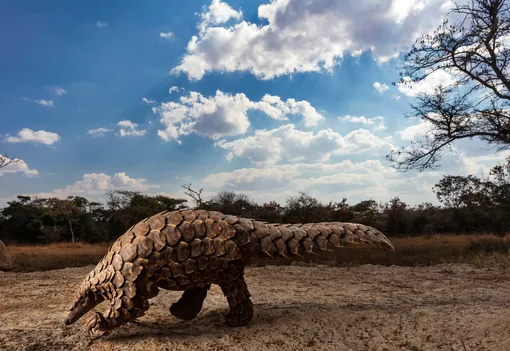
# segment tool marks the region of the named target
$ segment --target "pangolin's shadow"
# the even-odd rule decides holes
[[[319,315],[334,314],[343,311],[374,310],[394,312],[395,305],[390,303],[361,303],[357,305],[313,302],[306,302],[300,303],[294,302],[290,304],[278,305],[274,303],[260,303],[254,304],[255,314],[253,320],[246,326],[237,328],[227,326],[224,321],[224,317],[228,312],[228,306],[201,312],[193,321],[182,321],[175,318],[168,311],[168,320],[149,321],[140,321],[120,328],[108,335],[104,336],[107,340],[117,341],[142,339],[149,337],[169,337],[175,340],[196,339],[198,335],[204,337],[227,334],[243,329],[257,328],[277,325],[310,320],[310,312]]]

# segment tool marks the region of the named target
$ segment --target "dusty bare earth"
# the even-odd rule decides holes
[[[152,301],[148,314],[140,319],[140,324],[130,324],[92,341],[83,330],[83,324],[89,315],[68,328],[62,324],[75,287],[93,266],[32,273],[0,273],[0,350],[288,350],[478,350],[510,350],[510,274],[462,265],[443,265],[419,268],[366,266],[351,268],[339,268],[323,266],[291,266],[248,268],[246,274],[255,308],[255,318],[249,326],[238,328],[224,326],[223,316],[227,311],[227,304],[218,286],[213,286],[202,311],[194,321],[186,322],[175,319],[168,311],[170,304],[178,299],[180,293],[162,290]]]

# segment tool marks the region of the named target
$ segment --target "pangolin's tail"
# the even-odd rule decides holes
[[[360,243],[372,244],[389,251],[395,251],[394,247],[388,238],[381,232],[374,228],[360,224],[337,222],[330,222],[299,224],[271,224],[254,220],[238,219],[241,221],[235,226],[237,238],[248,236],[251,243],[252,255],[259,253],[272,258],[278,255],[283,257],[296,256],[301,256],[305,253],[317,254],[323,251],[331,251],[336,248],[353,246]]]

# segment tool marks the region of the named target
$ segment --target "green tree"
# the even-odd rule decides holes
[[[50,198],[47,202],[48,206],[53,209],[54,213],[62,218],[66,222],[71,238],[71,242],[75,244],[75,225],[79,220],[81,215],[85,210],[85,206],[88,201],[82,197],[74,197],[70,196],[66,199]]]
[[[284,208],[279,204],[275,201],[264,202],[262,205],[257,206],[254,213],[254,218],[262,220],[272,223],[278,223],[283,221]]]
[[[218,193],[207,202],[203,203],[203,207],[206,209],[219,211],[228,214],[244,216],[252,216],[256,207],[256,205],[246,194],[238,193],[231,191],[222,191]]]
[[[284,217],[286,222],[294,222],[307,223],[312,222],[321,221],[321,211],[323,207],[319,200],[301,191],[298,196],[292,196],[287,199],[285,209],[285,213]]]
[[[448,207],[457,209],[463,207],[487,206],[491,206],[490,194],[488,191],[490,188],[490,183],[482,180],[474,176],[470,175],[468,176],[444,176],[433,188],[433,190],[436,194],[438,201]]]
[[[410,218],[411,220],[410,212],[408,209],[408,205],[397,197],[393,197],[386,206],[385,210],[387,217],[386,232],[390,235],[398,235],[403,236],[409,234],[410,224]]]
[[[36,242],[40,240],[42,234],[41,229],[43,225],[40,219],[38,218],[41,211],[41,202],[37,202],[28,196],[18,195],[16,200],[7,202],[7,207],[3,208],[1,212],[3,219],[3,227],[2,240],[21,242]]]

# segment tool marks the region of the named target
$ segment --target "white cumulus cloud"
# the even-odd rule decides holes
[[[18,159],[17,162],[9,162],[13,160],[0,154],[0,164],[8,164],[0,169],[0,177],[6,174],[13,173],[23,173],[28,176],[34,176],[40,173],[35,169],[30,169],[25,161]]]
[[[260,79],[271,79],[275,77],[301,72],[330,72],[347,52],[357,56],[364,51],[371,51],[373,57],[380,62],[386,62],[392,58],[396,58],[401,51],[410,46],[419,35],[436,27],[448,9],[442,5],[449,0],[388,0],[375,2],[371,0],[345,1],[317,0],[313,1],[293,0],[274,0],[258,7],[258,17],[264,24],[257,24],[242,18],[242,12],[231,7],[226,2],[214,0],[209,7],[204,8],[198,28],[198,34],[192,37],[188,43],[183,59],[171,72],[176,74],[183,73],[191,80],[199,80],[208,72],[216,71],[223,72],[248,71]]]
[[[154,104],[156,104],[156,101],[154,100],[149,99],[145,97],[143,97],[142,100],[143,103],[151,105]]]
[[[400,139],[407,141],[415,141],[420,138],[427,135],[430,130],[432,129],[433,125],[429,122],[421,119],[418,123],[408,126],[405,128],[396,132],[397,135],[399,135]]]
[[[259,165],[270,164],[275,164],[281,161],[296,162],[324,162],[330,159],[332,155],[350,155],[368,152],[379,154],[393,148],[389,138],[381,139],[363,128],[353,131],[344,136],[330,129],[321,130],[315,133],[298,130],[293,124],[288,124],[272,130],[257,130],[254,135],[232,141],[220,140],[215,145],[229,151],[225,156],[229,159],[236,157],[242,157],[247,158],[254,163]]]
[[[385,118],[381,116],[378,116],[370,118],[363,116],[353,116],[347,115],[343,117],[338,119],[354,123],[358,123],[370,125],[376,123],[377,121],[381,121]]]
[[[12,136],[6,135],[6,141],[10,143],[16,143],[27,142],[40,143],[48,145],[51,145],[57,142],[61,139],[57,133],[49,132],[43,130],[35,131],[29,128],[24,128],[18,132],[17,136]]]
[[[376,81],[376,82],[373,83],[373,87],[378,91],[378,93],[382,95],[385,91],[389,89],[388,85],[384,84],[382,84]]]
[[[181,92],[185,91],[185,89],[181,87],[175,86],[173,86],[169,88],[169,94],[173,94],[171,93],[176,92],[182,91]]]
[[[100,28],[104,28],[108,26],[109,25],[105,22],[101,21],[97,21],[96,24],[97,27]]]
[[[55,107],[53,100],[37,99],[33,99],[26,97],[22,97],[21,99],[28,102],[32,102],[38,104],[42,106],[49,107]]]
[[[358,123],[368,125],[372,125],[376,123],[377,122],[379,122],[376,126],[372,127],[371,131],[381,131],[386,129],[386,125],[384,123],[384,117],[380,116],[372,117],[371,118],[363,116],[353,116],[347,115],[343,117],[339,117],[339,119],[353,123]]]
[[[112,129],[108,128],[100,127],[102,128],[91,129],[86,133],[89,135],[96,136],[100,136],[105,135],[105,134],[113,131]]]
[[[158,113],[161,117],[160,122],[167,128],[158,131],[158,135],[166,141],[173,139],[179,141],[180,136],[194,133],[214,139],[247,133],[250,123],[247,114],[249,110],[258,110],[263,112],[268,116],[276,120],[288,120],[288,115],[300,115],[305,126],[309,127],[317,124],[323,117],[309,102],[292,99],[283,100],[277,96],[266,95],[259,101],[252,101],[243,93],[234,94],[225,93],[218,90],[214,96],[206,97],[197,92],[190,92],[186,95],[180,97],[178,102],[167,102],[153,108],[153,113]]]
[[[377,159],[356,162],[347,159],[332,163],[317,162],[274,165],[270,164],[263,167],[243,168],[230,171],[210,174],[197,183],[196,187],[204,187],[212,193],[223,190],[230,190],[244,193],[260,203],[271,200],[275,200],[283,204],[288,197],[296,195],[300,191],[304,191],[324,202],[337,201],[345,196],[351,205],[363,200],[389,201],[397,192],[400,199],[412,205],[427,202],[438,203],[431,189],[444,175],[488,174],[489,169],[495,164],[503,162],[509,151],[469,157],[463,153],[445,156],[443,162],[444,168],[440,171],[400,173]]]
[[[139,130],[138,128],[138,124],[128,120],[122,120],[116,124],[120,127],[119,134],[121,137],[130,136],[142,136],[146,135],[147,130]]]
[[[231,19],[240,20],[242,17],[242,11],[237,11],[233,9],[227,4],[219,0],[213,0],[209,6],[210,7],[205,8],[201,15],[201,21],[199,27],[201,31],[212,25],[218,25],[223,24],[227,22]]]
[[[47,107],[55,107],[53,100],[52,100],[36,99],[38,100],[34,100],[34,102],[40,105]]]
[[[398,176],[396,171],[388,167],[383,166],[379,160],[369,160],[355,163],[349,160],[345,160],[335,163],[300,163],[280,165],[272,165],[262,168],[243,168],[231,171],[211,174],[205,177],[202,181],[207,188],[218,190],[229,190],[258,193],[265,192],[266,197],[264,201],[278,197],[278,192],[286,192],[294,195],[299,191],[309,191],[318,186],[326,188],[326,192],[331,191],[337,192],[339,188],[364,189],[370,186],[377,186]],[[332,201],[331,197],[325,201]]]
[[[439,70],[432,73],[423,80],[419,82],[413,83],[410,87],[409,84],[398,83],[398,90],[405,95],[410,97],[414,97],[420,94],[430,94],[434,92],[434,89],[440,85],[447,86],[455,82],[453,75],[443,70]],[[409,77],[404,77],[403,80],[409,81]]]
[[[377,125],[375,126],[370,130],[375,131],[379,131],[386,130],[387,128],[383,121],[382,121]]]
[[[73,196],[77,195],[86,196],[102,195],[108,190],[113,189],[137,191],[146,191],[152,188],[159,188],[159,185],[148,184],[146,178],[133,178],[129,176],[124,172],[114,173],[113,176],[102,173],[89,173],[83,174],[82,178],[74,183],[61,188],[55,189],[51,192],[47,193],[30,194],[42,197],[53,197],[64,198],[68,196]]]
[[[174,38],[174,33],[172,32],[161,32],[159,36],[164,39],[170,40]]]

